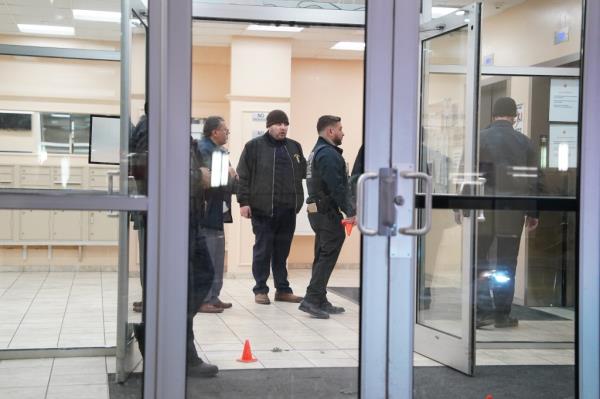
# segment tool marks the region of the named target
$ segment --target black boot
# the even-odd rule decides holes
[[[330,303],[330,302],[326,300],[326,301],[321,304],[321,309],[326,312],[330,314],[340,314],[345,312],[345,309],[342,307],[335,306]]]
[[[304,300],[300,303],[299,308],[299,310],[303,311],[310,314],[312,316],[316,318],[323,319],[328,319],[329,317],[329,313],[321,309],[318,305],[308,302]]]
[[[189,377],[206,378],[213,377],[218,374],[218,366],[210,364],[203,361],[199,358],[195,358],[193,361],[189,361],[187,367],[187,374]]]

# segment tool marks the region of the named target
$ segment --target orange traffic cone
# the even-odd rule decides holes
[[[493,396],[490,394],[489,394],[484,398],[487,399],[493,399]]]
[[[354,226],[354,224],[348,221],[344,220],[340,221],[345,228],[345,231],[347,236],[350,236],[353,228]]]
[[[246,363],[255,362],[258,360],[253,356],[248,338],[247,340],[246,338],[245,342],[242,355],[240,359],[237,359],[237,361]]]

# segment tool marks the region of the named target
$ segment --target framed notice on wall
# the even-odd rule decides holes
[[[574,124],[550,124],[549,145],[549,167],[564,170],[577,167],[577,151],[578,125]]]
[[[118,165],[120,161],[120,116],[95,115],[90,115],[90,140],[88,162],[91,164],[107,164]]]
[[[564,79],[552,78],[550,86],[549,122],[578,122],[579,92],[579,79]]]

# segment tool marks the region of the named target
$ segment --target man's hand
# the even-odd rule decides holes
[[[526,232],[531,232],[535,230],[537,227],[539,223],[539,219],[534,217],[526,216],[525,221]]]
[[[239,177],[236,171],[233,167],[230,166],[229,169],[229,176],[234,179],[238,179]]]
[[[240,207],[240,215],[243,217],[248,219],[252,217],[251,210],[250,206],[244,206]]]

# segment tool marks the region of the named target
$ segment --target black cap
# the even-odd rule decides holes
[[[517,108],[515,100],[509,97],[503,97],[496,100],[493,106],[493,110],[492,115],[494,117],[517,117]]]
[[[272,125],[282,123],[286,125],[289,125],[289,121],[287,116],[285,112],[281,110],[273,110],[267,115],[266,122],[266,126],[267,128],[271,126]]]

